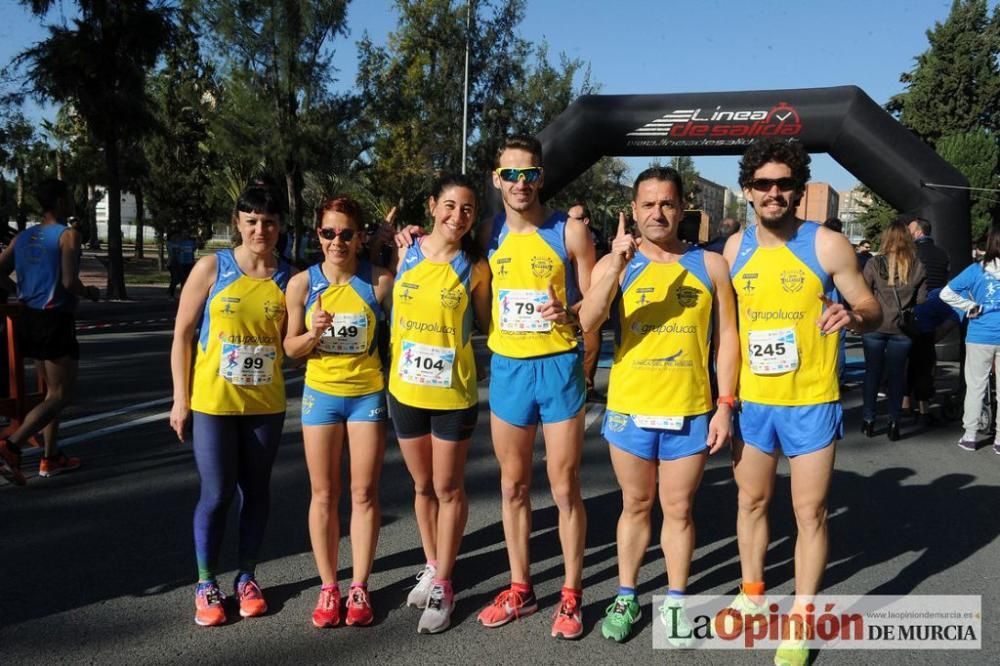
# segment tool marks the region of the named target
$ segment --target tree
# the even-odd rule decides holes
[[[670,162],[670,166],[680,173],[684,187],[686,209],[693,209],[700,208],[701,204],[700,194],[701,188],[699,181],[700,174],[694,164],[693,158],[689,156],[676,156],[671,158]]]
[[[420,223],[424,220],[423,201],[435,171],[462,171],[463,90],[466,40],[469,45],[468,172],[484,176],[492,170],[496,150],[509,133],[537,133],[579,94],[594,92],[585,63],[561,55],[558,66],[550,63],[545,43],[534,48],[514,32],[525,11],[525,1],[482,0],[474,3],[470,22],[467,18],[468,4],[465,0],[397,1],[399,20],[385,47],[375,47],[367,35],[361,40],[358,84],[364,99],[369,101],[373,136],[366,167],[379,199],[400,204],[401,218]]]
[[[320,145],[314,141],[317,136],[328,142],[322,147],[336,151],[340,130],[350,119],[336,114],[345,112],[347,105],[338,105],[328,86],[335,71],[330,40],[347,32],[346,19],[347,0],[279,0],[269,3],[252,3],[241,0],[205,0],[201,16],[213,30],[213,37],[223,54],[227,78],[222,87],[219,124],[215,126],[217,139],[229,145],[228,155],[243,161],[247,145],[253,146],[265,155],[273,155],[287,187],[289,215],[296,233],[296,257],[304,237],[302,191],[304,187],[304,174],[309,155]],[[240,111],[257,115],[255,121],[241,127],[231,122],[238,110],[230,103],[239,97],[251,102]],[[229,141],[248,130],[256,135],[254,144]]]
[[[154,125],[145,84],[147,73],[171,39],[171,27],[167,10],[159,5],[151,6],[147,0],[131,0],[124,2],[109,0],[78,0],[80,16],[72,21],[73,28],[49,25],[49,37],[18,56],[17,63],[28,67],[28,76],[34,93],[39,97],[65,103],[70,102],[86,123],[89,133],[104,150],[108,204],[108,254],[109,258],[107,294],[109,298],[122,299],[126,297],[121,232],[121,151],[128,141],[144,134]],[[37,15],[43,18],[52,4],[52,0],[21,0]]]
[[[942,136],[958,134],[982,127],[996,132],[1000,130],[1000,16],[1000,10],[995,9],[991,18],[986,0],[954,0],[949,15],[943,23],[938,23],[926,34],[931,47],[917,57],[915,68],[900,77],[907,90],[893,97],[886,108],[896,114],[902,124],[913,130],[917,135],[932,145]]]
[[[163,68],[150,78],[149,85],[159,129],[144,140],[143,147],[148,163],[148,177],[144,178],[142,190],[149,202],[152,224],[162,247],[164,239],[175,233],[190,234],[203,240],[211,236],[213,222],[226,216],[232,204],[218,186],[220,158],[212,146],[209,123],[217,95],[213,78],[214,69],[201,55],[195,17],[189,7],[182,7],[178,15],[174,47],[165,55]]]
[[[27,205],[26,197],[28,186],[26,174],[32,146],[35,140],[34,128],[21,113],[16,113],[10,117],[2,130],[6,147],[3,167],[13,172],[15,176],[14,212],[18,230],[25,230],[27,222]]]
[[[943,136],[937,141],[936,151],[964,175],[972,188],[995,189],[1000,188],[1000,177],[997,172],[1000,161],[1000,151],[996,137],[983,128],[959,134]],[[969,193],[972,199],[971,216],[973,241],[977,240],[985,235],[991,225],[993,213],[997,210],[996,193],[973,190]]]

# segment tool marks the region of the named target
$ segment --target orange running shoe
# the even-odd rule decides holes
[[[551,633],[552,637],[560,637],[566,639],[575,639],[581,636],[583,632],[582,615],[580,608],[581,597],[564,589],[562,592],[560,605],[555,614]]]
[[[42,457],[39,466],[39,476],[44,477],[51,477],[61,473],[75,470],[81,466],[80,458],[68,456],[60,451],[57,455],[51,458]]]
[[[347,610],[345,623],[350,626],[367,626],[373,623],[374,617],[367,588],[359,586],[352,586],[350,590],[346,606]]]
[[[339,590],[335,584],[329,588],[322,587],[319,596],[316,607],[312,615],[312,622],[315,627],[320,628],[335,627],[340,621],[340,604],[341,598]]]
[[[507,588],[500,592],[491,604],[483,609],[479,614],[477,619],[484,627],[491,628],[502,626],[518,618],[530,615],[537,611],[538,607],[536,598],[533,591],[523,592],[516,591],[512,588]]]
[[[225,624],[226,616],[223,604],[225,598],[215,581],[200,582],[196,589],[196,608],[195,623],[201,626],[217,626]]]
[[[238,579],[236,585],[236,594],[239,600],[240,610],[240,615],[245,618],[260,616],[267,612],[267,605],[260,587],[255,578],[249,574],[242,574]]]

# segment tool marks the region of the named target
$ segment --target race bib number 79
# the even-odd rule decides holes
[[[500,289],[497,295],[499,307],[500,330],[507,332],[549,332],[552,327],[552,322],[543,319],[540,313],[541,308],[548,300],[547,292],[538,290]]]

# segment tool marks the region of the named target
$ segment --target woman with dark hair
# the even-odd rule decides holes
[[[964,434],[958,443],[959,447],[969,451],[975,451],[978,443],[983,438],[980,434],[980,416],[990,373],[1000,359],[1000,221],[995,218],[987,236],[985,252],[981,260],[972,264],[941,289],[941,300],[964,313],[969,320],[966,336],[966,353],[964,374],[966,386],[963,421]],[[1000,455],[1000,442],[994,441],[993,452]],[[1000,409],[996,417],[1000,425]]]
[[[336,626],[340,620],[340,592],[337,583],[341,462],[345,440],[349,450],[352,507],[350,529],[353,572],[346,608],[345,624],[363,626],[373,623],[373,614],[367,584],[375,553],[381,520],[377,489],[385,450],[386,411],[382,362],[377,351],[378,328],[383,325],[392,286],[391,273],[358,258],[364,227],[360,205],[350,197],[325,198],[316,209],[316,230],[323,261],[289,280],[287,301],[289,321],[283,348],[290,358],[307,358],[302,403],[302,428],[306,461],[312,488],[308,522],[313,551],[322,585],[312,621],[317,628]]]
[[[865,373],[863,387],[862,432],[869,437],[874,436],[877,394],[885,367],[888,381],[888,438],[894,442],[900,438],[899,424],[906,381],[906,366],[911,340],[906,330],[912,323],[912,308],[926,299],[925,269],[917,258],[914,243],[903,219],[897,219],[886,228],[881,237],[880,255],[867,263],[863,272],[864,278],[879,302],[883,313],[882,323],[877,331],[862,336],[865,362]]]
[[[407,600],[408,605],[424,609],[418,625],[420,633],[437,633],[447,629],[455,602],[450,578],[467,519],[468,505],[464,487],[464,470],[470,439],[479,415],[477,377],[471,337],[474,316],[483,332],[488,330],[490,317],[490,272],[482,251],[470,234],[477,215],[477,196],[471,178],[445,175],[436,181],[427,205],[434,224],[431,233],[420,237],[399,254],[393,302],[392,361],[389,377],[389,408],[406,465],[414,480],[416,517],[427,562]]]
[[[202,486],[194,517],[194,536],[199,575],[196,591],[196,624],[207,626],[225,624],[224,597],[215,579],[229,504],[238,491],[240,499],[239,566],[235,587],[242,617],[261,616],[268,608],[254,574],[270,508],[270,479],[284,420],[286,400],[282,367],[283,353],[281,343],[285,326],[285,290],[291,270],[274,252],[282,220],[281,193],[264,180],[251,182],[239,196],[232,218],[238,246],[198,260],[182,290],[175,323],[171,359],[174,399],[169,424],[183,442],[189,422],[193,425],[193,450]],[[192,366],[192,344],[199,319],[201,323]]]

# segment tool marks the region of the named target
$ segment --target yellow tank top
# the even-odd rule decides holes
[[[450,263],[432,262],[426,258],[417,243],[408,248],[394,285],[392,316],[390,392],[402,404],[425,409],[465,409],[478,403],[477,378],[472,343],[473,308],[470,300],[472,266],[462,251]]]
[[[526,234],[509,233],[503,212],[494,219],[488,254],[492,277],[493,304],[488,346],[493,352],[515,358],[530,358],[568,351],[577,346],[575,326],[565,324],[556,324],[543,320],[536,311],[548,301],[548,288],[551,283],[557,296],[567,308],[580,300],[579,289],[565,243],[566,213],[554,212],[538,229]]]
[[[334,315],[333,324],[322,337],[310,355],[306,365],[305,384],[315,390],[341,397],[355,397],[383,390],[384,384],[381,361],[377,349],[378,324],[383,320],[382,310],[375,295],[372,265],[361,261],[355,274],[347,284],[331,284],[318,264],[309,268],[309,289],[306,302],[305,321],[308,328],[318,298],[321,294],[323,309]]]
[[[819,225],[805,221],[785,245],[772,248],[763,248],[758,245],[756,224],[746,229],[731,273],[732,283],[737,295],[742,362],[739,383],[739,395],[741,399],[757,403],[775,405],[813,405],[839,400],[839,389],[837,371],[839,335],[822,336],[816,323],[825,308],[820,296],[824,294],[834,300],[838,299],[831,277],[821,267],[816,255],[816,233]]]
[[[713,287],[705,265],[703,250],[692,248],[676,262],[660,263],[652,261],[641,252],[637,252],[626,268],[619,294],[613,307],[616,341],[614,360],[609,376],[608,409],[626,414],[656,416],[690,416],[703,414],[713,409],[708,370],[708,342],[711,334],[713,303]]]
[[[241,415],[282,413],[286,408],[285,386],[282,371],[282,336],[286,313],[284,292],[290,275],[289,265],[282,260],[271,278],[252,278],[242,273],[231,249],[217,252],[217,270],[216,279],[206,302],[196,352],[191,403],[192,410],[213,415]]]

